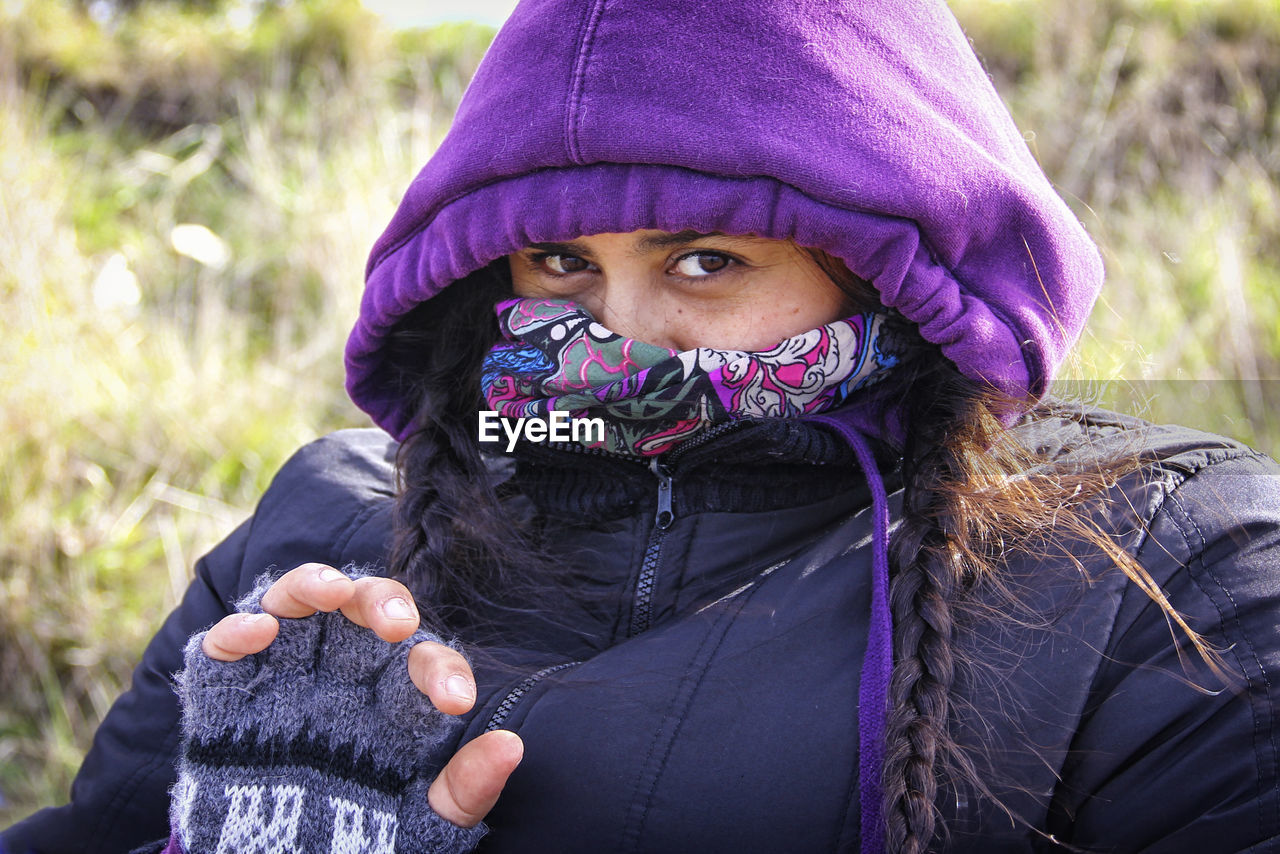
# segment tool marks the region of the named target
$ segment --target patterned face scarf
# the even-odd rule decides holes
[[[552,420],[552,412],[568,413],[571,418],[599,418],[605,433],[578,443],[613,453],[641,457],[660,454],[715,425],[741,419],[795,417],[833,409],[858,390],[880,381],[898,358],[882,346],[884,313],[865,313],[788,338],[767,351],[753,353],[702,348],[679,352],[627,338],[605,329],[580,305],[563,299],[525,298],[506,301],[496,307],[502,339],[485,358],[481,385],[487,404],[503,418]]]

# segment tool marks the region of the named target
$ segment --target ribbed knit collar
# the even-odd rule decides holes
[[[673,498],[677,516],[693,512],[761,512],[820,501],[851,490],[866,490],[856,457],[847,443],[828,428],[804,420],[782,419],[734,423],[680,446],[660,459],[678,485]],[[579,447],[522,443],[514,450],[515,470],[511,483],[545,514],[563,521],[602,522],[653,508],[656,479],[647,463],[607,454],[586,452]],[[881,469],[887,476],[897,469],[896,456],[884,445],[876,449]]]

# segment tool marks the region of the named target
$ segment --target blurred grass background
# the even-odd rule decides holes
[[[354,0],[241,3],[224,0],[146,0],[118,5],[60,0],[0,0],[0,297],[5,333],[0,340],[0,827],[41,805],[62,801],[96,723],[124,685],[140,649],[181,593],[194,559],[247,515],[278,464],[298,445],[333,428],[366,424],[343,395],[340,351],[358,302],[365,254],[412,176],[438,141],[493,31],[468,24],[392,33]],[[1103,248],[1110,282],[1062,388],[1149,416],[1225,431],[1276,453],[1280,432],[1280,0],[954,0],[953,7],[1047,172]]]

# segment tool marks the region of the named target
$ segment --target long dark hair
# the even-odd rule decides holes
[[[1008,400],[965,376],[932,345],[914,337],[892,379],[909,429],[902,453],[904,484],[902,520],[891,541],[891,604],[894,622],[894,669],[890,685],[883,786],[889,850],[898,854],[923,853],[941,830],[937,806],[940,781],[951,781],[997,800],[971,749],[962,749],[954,731],[953,694],[981,663],[960,641],[964,622],[1037,618],[1002,571],[1010,556],[1030,552],[1082,564],[1067,544],[1084,544],[1107,557],[1178,625],[1205,661],[1216,670],[1217,656],[1176,612],[1147,572],[1094,522],[1088,510],[1121,476],[1143,464],[1136,455],[1112,455],[1088,465],[1056,462],[1020,444],[997,418],[1010,407],[1029,408],[1026,402]],[[392,360],[401,367],[403,394],[418,402],[415,426],[399,453],[400,484],[391,568],[415,592],[426,615],[444,625],[462,623],[474,608],[518,601],[535,610],[551,600],[538,591],[563,590],[563,581],[537,543],[536,530],[514,517],[478,448],[476,428],[481,360],[498,336],[491,306],[511,292],[505,262],[499,262],[450,287],[412,312],[391,336]],[[812,256],[858,310],[879,303],[874,290],[829,254],[813,251]],[[1074,410],[1036,403],[1028,417],[1080,417]]]
[[[480,452],[476,438],[477,412],[481,408],[480,373],[483,356],[498,338],[493,306],[511,293],[504,260],[472,274],[411,311],[389,337],[388,358],[397,368],[400,395],[416,403],[411,435],[400,446],[397,459],[398,491],[390,565],[393,574],[411,588],[426,619],[440,629],[454,624],[501,593],[528,582],[531,543],[519,525],[514,525],[502,493]]]
[[[999,679],[982,672],[984,663],[964,640],[982,622],[999,621],[1048,630],[1055,615],[1039,611],[1022,579],[1005,572],[1012,557],[1029,555],[1078,569],[1081,584],[1094,582],[1085,568],[1090,555],[1101,555],[1151,598],[1206,663],[1214,681],[1230,682],[1218,654],[1178,613],[1144,567],[1100,527],[1092,510],[1120,480],[1150,463],[1135,446],[1115,446],[1056,459],[1023,445],[998,417],[1001,412],[1029,410],[1026,419],[1086,420],[1086,407],[1054,400],[1029,406],[982,387],[962,374],[935,349],[925,344],[897,368],[908,432],[903,454],[904,487],[902,519],[890,543],[891,582],[890,599],[894,623],[894,667],[890,684],[883,786],[889,852],[912,854],[926,851],[938,832],[939,783],[976,791],[1020,821],[994,792],[998,769],[978,766],[985,758],[970,737],[963,748],[955,733],[954,687],[963,682],[998,691]]]

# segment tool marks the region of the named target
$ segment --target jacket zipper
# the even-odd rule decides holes
[[[652,623],[652,606],[663,544],[676,517],[673,509],[674,465],[688,452],[723,434],[737,429],[742,426],[742,422],[730,422],[714,428],[682,444],[668,455],[665,461],[660,457],[654,457],[649,466],[657,481],[657,508],[641,567],[637,579],[628,636],[633,637],[647,630]]]
[[[525,679],[509,692],[495,710],[485,728],[486,732],[497,729],[502,726],[523,697],[539,682],[544,678],[559,671],[581,664],[581,661],[572,661],[544,668],[534,673]]]
[[[675,516],[672,506],[673,478],[670,468],[655,458],[649,467],[658,481],[657,509],[636,584],[628,636],[635,636],[647,630],[651,624],[653,596],[662,546]]]

